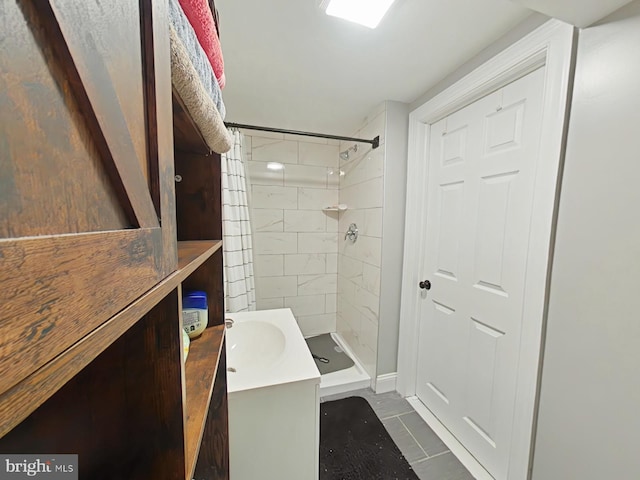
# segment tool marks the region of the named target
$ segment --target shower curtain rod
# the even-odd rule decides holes
[[[238,128],[252,130],[289,134],[314,137],[338,140],[347,141],[352,141],[360,143],[366,143],[371,144],[373,149],[379,148],[379,136],[377,136],[371,140],[357,138],[318,133],[300,131],[258,126],[235,123],[229,122],[225,122],[225,125],[229,128]]]

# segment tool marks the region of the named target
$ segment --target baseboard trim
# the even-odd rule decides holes
[[[378,394],[396,391],[397,372],[392,373],[380,375],[376,377],[375,388],[375,393]]]
[[[473,476],[476,480],[496,480],[487,471],[464,447],[431,412],[416,396],[408,397],[407,400],[414,409],[450,450]]]

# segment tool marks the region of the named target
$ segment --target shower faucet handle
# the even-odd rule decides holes
[[[345,235],[345,240],[349,239],[351,242],[355,242],[357,240],[358,236],[358,229],[356,223],[351,223],[353,224],[350,224],[347,231]]]

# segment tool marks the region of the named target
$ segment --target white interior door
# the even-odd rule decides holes
[[[538,69],[432,125],[430,131],[428,184],[425,191],[427,198],[424,275],[431,283],[431,290],[424,291],[420,315],[420,331],[416,391],[418,397],[485,468],[496,479],[507,478],[520,347],[522,342],[521,333],[526,267],[541,127],[544,69]]]

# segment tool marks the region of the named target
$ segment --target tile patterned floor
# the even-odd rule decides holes
[[[322,397],[321,401],[335,400],[351,396],[359,396],[365,398],[370,404],[396,444],[421,480],[470,480],[474,478],[448,449],[431,429],[413,409],[410,404],[397,393],[393,392],[376,395],[371,389],[363,389],[337,395]]]

